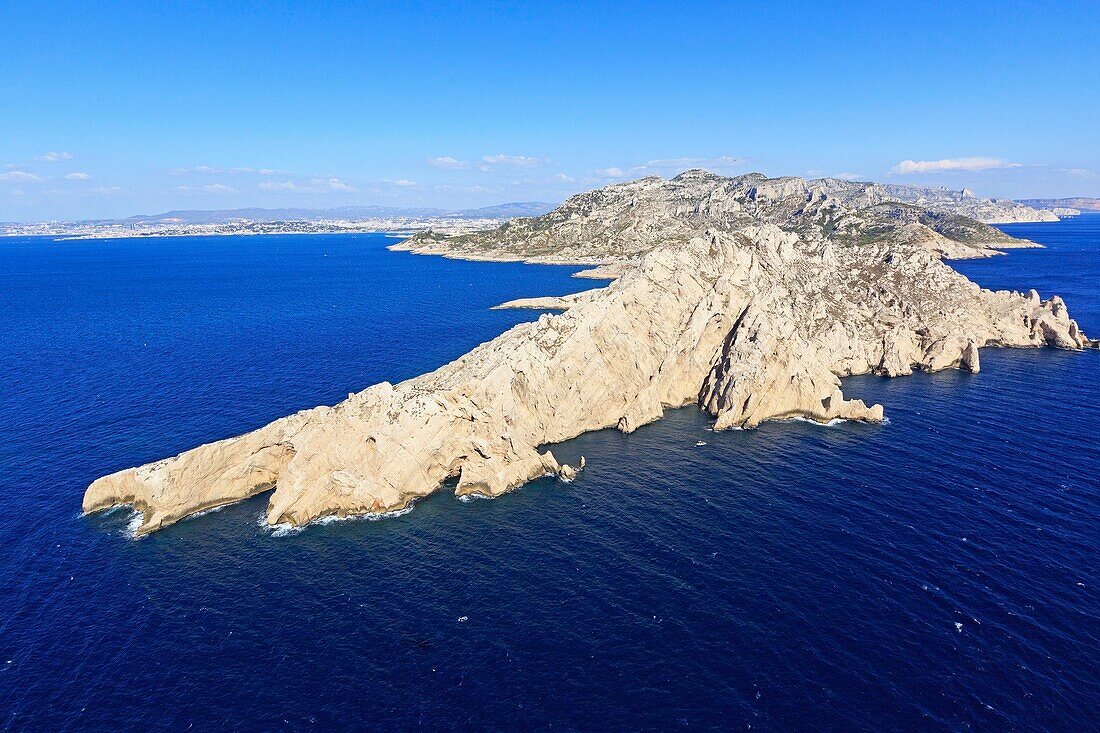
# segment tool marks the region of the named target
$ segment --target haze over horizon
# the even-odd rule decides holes
[[[178,209],[385,206],[463,209],[519,201],[557,202],[578,191],[650,174],[669,176],[692,166],[732,175],[758,170],[771,175],[833,176],[974,190],[978,195],[1008,198],[1100,196],[1100,142],[1094,132],[1100,98],[1074,90],[1098,88],[1100,55],[1095,43],[1100,7],[1083,1],[1044,8],[987,3],[865,8],[731,5],[648,5],[646,14],[613,7],[537,3],[523,8],[456,3],[423,8],[332,3],[317,11],[287,3],[156,7],[123,3],[104,8],[72,3],[35,4],[16,0],[0,11],[0,77],[6,102],[0,114],[0,221],[113,218]]]

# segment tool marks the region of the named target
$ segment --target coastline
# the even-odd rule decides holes
[[[992,244],[1033,247],[966,218],[927,218],[944,231],[896,215],[896,206],[870,224],[822,196],[815,199],[801,179],[765,179],[757,173],[731,180],[692,170],[671,181],[644,179],[579,196],[546,216],[451,240],[432,233],[390,244],[386,249],[453,259],[595,266],[582,276],[616,277],[608,286],[566,296],[520,298],[495,307],[563,310],[522,323],[433,371],[396,384],[380,382],[335,405],[298,412],[238,437],[200,446],[177,456],[105,476],[89,486],[82,506],[87,514],[125,502],[144,509],[139,534],[147,534],[208,506],[247,498],[276,487],[268,502],[267,523],[303,525],[328,515],[379,514],[400,509],[454,480],[456,495],[499,496],[550,472],[570,479],[577,469],[559,462],[546,447],[591,431],[614,427],[626,434],[663,417],[664,411],[694,403],[714,419],[714,430],[753,428],[766,421],[802,418],[826,424],[837,419],[881,423],[885,408],[843,395],[840,378],[860,374],[904,376],[915,371],[980,370],[979,349],[988,346],[1082,348],[1100,346],[1082,334],[1060,298],[984,290],[945,263],[945,253],[989,258]],[[754,221],[737,198],[727,200],[737,214],[732,223],[719,215],[702,227],[680,216],[677,199],[735,186],[749,202],[766,201],[773,216],[788,225]],[[861,184],[828,183],[838,200],[862,201]],[[624,230],[641,233],[617,242],[602,232]],[[586,218],[571,213],[578,206],[594,212]]]

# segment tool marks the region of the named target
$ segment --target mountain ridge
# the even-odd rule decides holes
[[[1080,197],[1016,199],[1017,202],[1029,206],[1050,209],[1056,208],[1075,209],[1091,212],[1100,212],[1100,197]]]

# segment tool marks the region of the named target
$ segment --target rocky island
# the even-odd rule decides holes
[[[490,231],[452,236],[424,231],[392,248],[461,258],[592,264],[590,276],[615,278],[610,285],[577,295],[507,304],[563,310],[519,325],[431,373],[398,384],[378,383],[334,406],[301,411],[241,436],[200,446],[177,456],[102,477],[87,488],[82,507],[88,513],[126,503],[142,513],[139,536],[196,513],[274,489],[266,513],[267,523],[301,525],[323,517],[393,512],[453,481],[455,494],[493,497],[546,474],[574,475],[545,447],[589,431],[615,427],[627,433],[662,416],[664,410],[695,404],[714,418],[714,429],[749,428],[776,419],[883,421],[883,407],[844,396],[839,378],[855,374],[906,375],[914,370],[979,369],[979,350],[985,346],[1082,348],[1099,346],[1082,334],[1060,298],[983,289],[942,262],[942,258],[987,257],[1007,247],[1035,246],[1008,236],[942,202],[906,202],[883,186],[830,179],[770,178],[757,174],[728,178],[693,169],[670,180],[647,178],[578,194],[547,215],[513,220]]]

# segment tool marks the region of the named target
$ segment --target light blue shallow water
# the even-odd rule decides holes
[[[460,502],[441,493],[396,519],[331,523],[279,538],[257,525],[265,497],[186,521],[137,542],[126,539],[126,512],[83,519],[78,508],[85,485],[98,475],[250,429],[294,410],[332,402],[375,381],[403,379],[435,367],[535,313],[487,310],[505,299],[586,289],[566,268],[462,262],[387,252],[378,235],[70,242],[0,239],[0,508],[0,730],[297,730],[342,728],[892,730],[1097,730],[1100,693],[1100,353],[983,350],[982,372],[846,379],[846,393],[886,405],[888,426],[768,424],[755,431],[712,433],[696,409],[679,410],[633,434],[594,432],[554,449],[561,458],[588,457],[589,467],[573,484],[543,480],[495,501]],[[1062,294],[1086,333],[1100,334],[1100,216],[1006,229],[1050,246],[956,266],[984,285]]]

